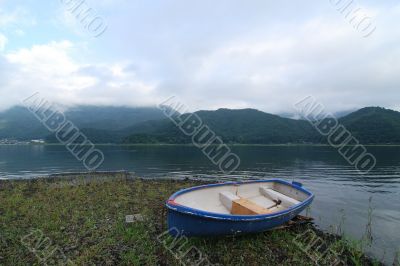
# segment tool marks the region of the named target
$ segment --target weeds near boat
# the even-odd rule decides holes
[[[51,103],[44,98],[41,98],[38,92],[37,92],[22,101],[24,105],[50,132],[55,134],[55,136],[60,143],[64,145],[67,149],[78,161],[82,162],[86,169],[90,171],[96,170],[104,161],[104,156],[103,152],[96,148],[94,144],[69,120],[67,120],[63,112],[59,110]]]
[[[340,223],[336,226],[331,226],[330,234],[334,239],[334,241],[328,241],[321,236],[319,236],[315,230],[308,230],[299,234],[293,239],[293,243],[297,246],[317,265],[328,265],[332,266],[341,265],[349,265],[341,258],[346,258],[355,265],[362,265],[365,255],[365,251],[367,247],[371,247],[373,240],[372,227],[373,213],[374,209],[372,203],[373,198],[369,197],[369,202],[367,222],[364,235],[360,240],[353,239],[347,236],[344,231],[344,224],[346,220],[344,209],[340,209]],[[372,265],[381,265],[381,263],[375,260],[372,260]]]
[[[369,244],[367,245],[371,245],[373,240],[372,227],[372,223],[373,211],[372,202],[373,198],[372,195],[369,199],[368,216],[367,215],[368,219],[366,226],[366,229],[364,237],[365,241]]]
[[[340,124],[337,118],[331,113],[325,111],[325,107],[312,96],[308,96],[294,104],[294,107],[303,119],[307,120],[321,135],[327,138],[329,145],[338,150],[339,153],[349,164],[354,166],[356,170],[363,174],[369,173],[376,165],[377,160],[374,155],[368,152],[365,146],[360,143],[345,127],[344,125]]]
[[[300,234],[293,239],[293,243],[309,257],[314,263],[318,265],[322,263],[325,265],[335,265],[344,264],[340,257],[343,252],[343,248],[338,250],[337,247],[338,245],[330,244],[326,243],[324,239],[318,236],[315,231],[310,229]]]
[[[339,211],[340,215],[340,221],[337,227],[337,228],[336,232],[331,232],[342,236],[343,236],[345,232],[344,231],[344,225],[346,220],[346,216],[345,211],[344,209],[340,209]]]
[[[363,261],[365,260],[365,239],[357,240],[349,238],[344,235],[340,235],[333,233],[330,237],[334,239],[329,241],[318,235],[316,231],[310,229],[297,235],[292,242],[313,261],[314,265],[328,265],[332,266],[341,265],[349,265],[349,261],[353,265],[363,265]],[[371,260],[371,265],[382,265],[381,263],[375,260]]]
[[[221,137],[220,137],[209,128],[196,113],[189,113],[185,105],[175,99],[174,95],[158,105],[158,108],[163,111],[164,115],[170,119],[180,130],[182,133],[191,138],[193,145],[201,150],[206,157],[213,163],[218,166],[221,171],[226,174],[230,174],[238,168],[240,164],[240,158],[234,153],[231,150],[223,141]]]
[[[395,256],[393,265],[396,266],[400,266],[400,249],[396,254]]]
[[[344,236],[346,235],[341,235],[342,239],[347,242],[347,246],[351,248],[348,249],[351,254],[350,258],[355,265],[359,265],[365,250],[367,247],[371,247],[373,242],[373,236],[372,227],[373,213],[374,209],[372,204],[373,198],[374,197],[370,196],[368,202],[369,202],[368,209],[367,218],[367,222],[365,227],[365,231],[363,237],[359,240],[349,239],[351,238]]]

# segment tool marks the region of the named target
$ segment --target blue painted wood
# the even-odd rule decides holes
[[[206,236],[227,235],[262,232],[284,224],[296,216],[312,203],[314,196],[311,192],[302,187],[302,185],[296,182],[292,183],[277,179],[264,180],[245,182],[232,182],[199,186],[178,191],[170,197],[166,204],[168,211],[168,222],[169,232],[173,235],[198,236]],[[304,201],[285,210],[271,214],[259,215],[234,215],[208,212],[190,208],[175,203],[174,200],[179,195],[195,190],[203,189],[208,187],[229,185],[236,184],[240,185],[250,183],[266,183],[269,182],[278,182],[292,187],[307,194],[308,198]]]

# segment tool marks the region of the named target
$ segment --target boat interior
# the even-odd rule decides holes
[[[233,184],[221,186],[213,186],[199,189],[184,193],[176,197],[174,201],[178,204],[195,209],[215,213],[237,215],[254,215],[269,214],[281,211],[289,208],[307,199],[309,195],[291,186],[277,182],[257,182],[255,183]]]

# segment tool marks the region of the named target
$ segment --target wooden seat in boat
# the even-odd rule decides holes
[[[261,206],[255,203],[250,200],[243,198],[230,192],[220,192],[219,194],[222,204],[229,210],[231,214],[236,215],[254,215],[267,214],[272,212],[272,211]]]
[[[253,202],[249,200],[244,198],[241,198],[232,202],[232,205],[231,214],[238,215],[254,215],[267,214],[273,212],[261,206],[260,206]]]
[[[288,206],[292,206],[297,204],[301,202],[300,201],[285,195],[270,188],[266,187],[260,187],[260,193],[266,197],[273,199],[271,200],[281,201],[283,205]]]

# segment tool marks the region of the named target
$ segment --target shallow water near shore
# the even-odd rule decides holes
[[[188,146],[142,146],[98,146],[105,156],[105,160],[99,170],[126,170],[135,172],[137,176],[167,178],[202,178],[212,180],[258,179],[279,178],[301,182],[317,196],[310,211],[316,222],[322,229],[330,230],[334,227],[341,227],[345,234],[359,239],[366,233],[370,208],[372,208],[372,230],[373,242],[370,253],[379,259],[384,259],[388,264],[393,262],[394,257],[400,246],[400,147],[366,147],[377,159],[377,167],[367,175],[361,175],[339,155],[337,151],[330,147],[294,146],[235,146],[231,148],[242,160],[238,171],[231,175],[223,175],[197,148]],[[31,178],[44,175],[63,172],[85,171],[83,164],[75,159],[63,146],[48,145],[27,146],[0,146],[0,179],[9,178]]]

